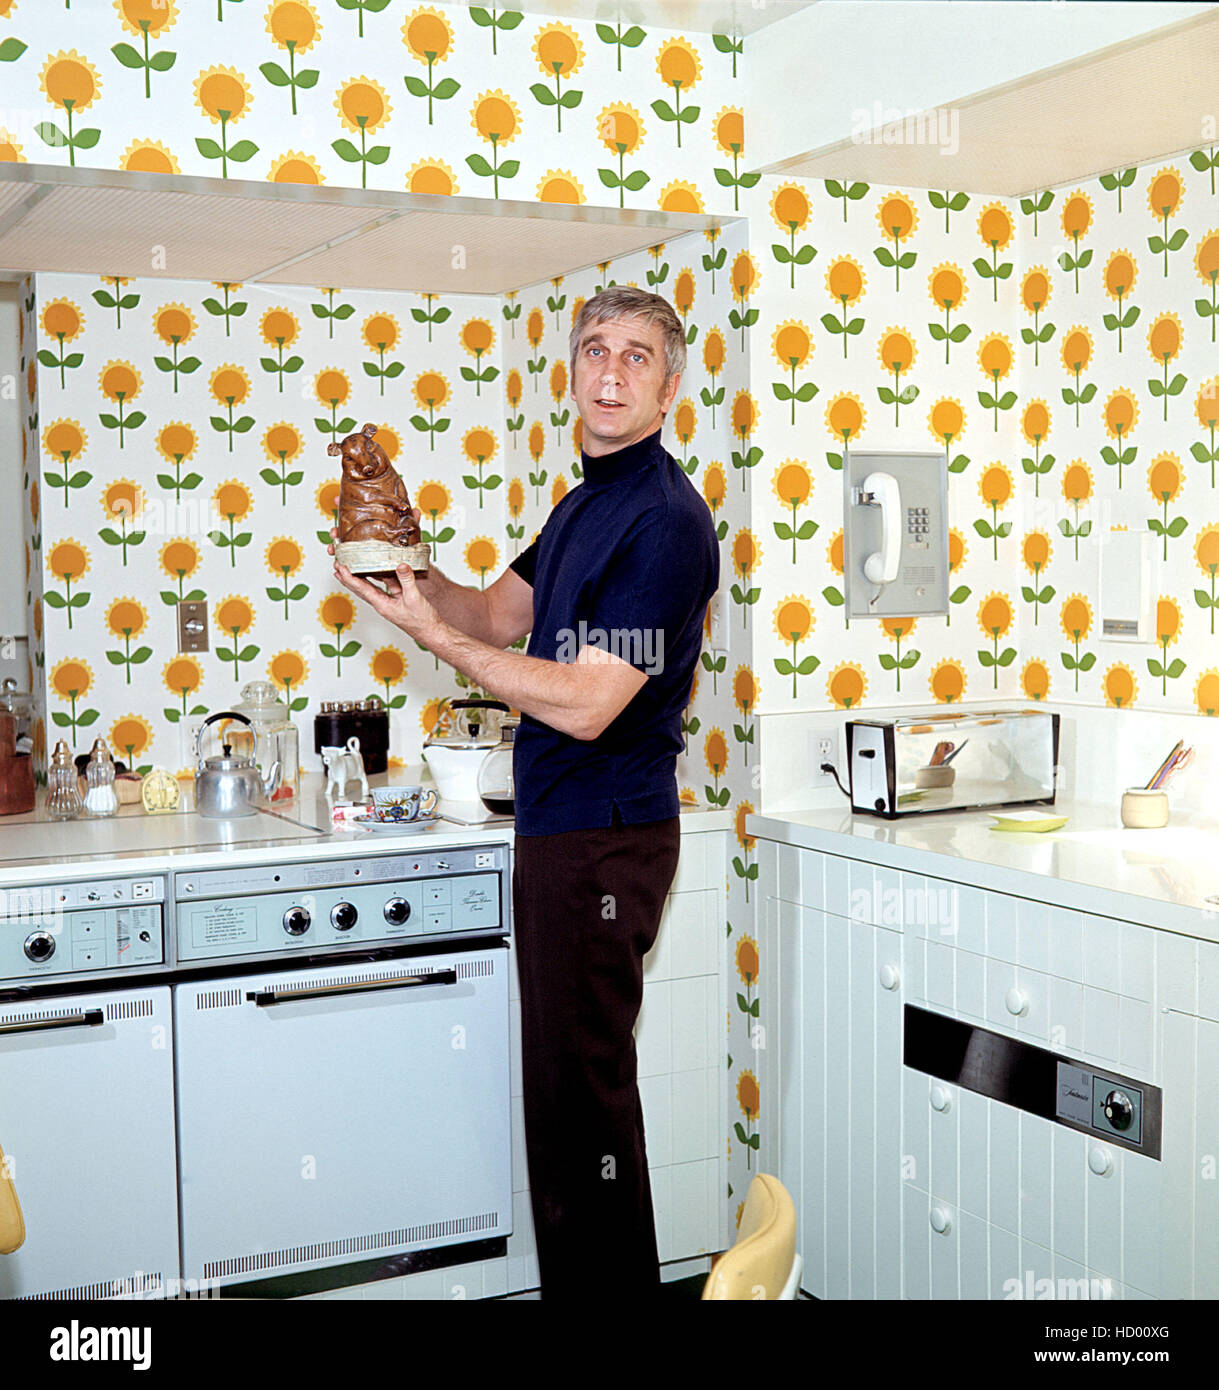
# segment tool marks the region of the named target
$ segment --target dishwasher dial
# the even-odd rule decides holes
[[[311,922],[311,916],[308,910],[300,906],[294,906],[285,913],[283,919],[283,926],[286,933],[293,936],[299,936],[308,930]]]
[[[24,951],[28,959],[36,963],[40,963],[49,959],[54,953],[56,946],[54,937],[44,929],[31,933],[24,942]]]
[[[358,911],[352,903],[345,901],[339,903],[331,910],[330,919],[332,925],[336,930],[349,931],[355,924],[358,917]]]
[[[1130,1128],[1134,1117],[1133,1106],[1124,1092],[1115,1089],[1106,1096],[1103,1105],[1105,1117],[1115,1130],[1124,1131]]]
[[[386,921],[392,925],[402,925],[408,920],[411,914],[410,902],[398,896],[389,900],[385,905],[383,913]]]

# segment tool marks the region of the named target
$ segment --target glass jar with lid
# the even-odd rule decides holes
[[[249,718],[257,736],[247,751],[257,762],[261,775],[265,776],[275,761],[281,763],[280,783],[272,797],[272,802],[299,801],[300,787],[299,734],[286,706],[278,699],[275,686],[267,681],[254,681],[243,686],[241,693],[242,701],[233,709]],[[236,741],[242,731],[234,724],[230,741],[236,753]]]

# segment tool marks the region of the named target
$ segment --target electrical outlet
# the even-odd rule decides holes
[[[821,772],[821,765],[828,762],[838,768],[838,735],[835,730],[824,728],[811,731],[809,735],[810,780],[812,786],[835,785],[832,774]],[[842,773],[839,767],[840,778]]]

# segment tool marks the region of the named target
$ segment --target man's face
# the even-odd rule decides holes
[[[658,326],[637,318],[624,318],[590,326],[584,333],[576,355],[571,392],[583,423],[583,450],[593,457],[619,450],[657,431],[677,392],[680,373],[665,381],[665,358],[662,333]]]

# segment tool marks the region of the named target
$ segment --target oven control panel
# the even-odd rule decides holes
[[[85,975],[163,965],[165,958],[163,920],[165,885],[164,877],[147,876],[138,878],[86,881],[68,884],[34,884],[0,891],[0,984],[67,975]]]
[[[506,889],[507,848],[496,847],[413,855],[393,855],[305,864],[269,866],[239,871],[176,875],[174,883],[177,961],[185,962],[399,943],[403,941],[504,933],[508,928]]]

